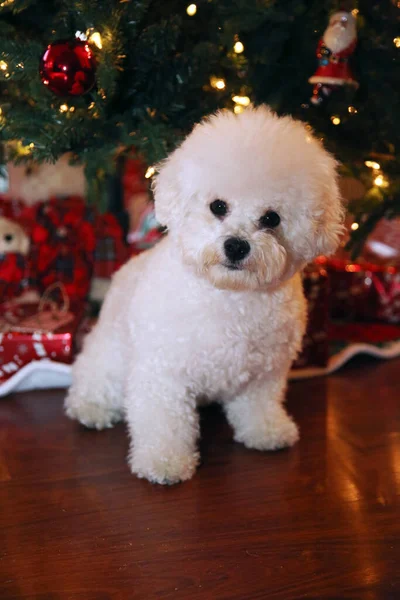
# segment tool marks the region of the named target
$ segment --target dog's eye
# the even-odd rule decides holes
[[[222,217],[226,215],[228,211],[228,206],[226,202],[222,200],[218,199],[213,201],[210,205],[210,209],[213,214],[218,217]]]
[[[260,222],[260,227],[268,229],[274,229],[280,224],[281,220],[279,215],[274,211],[268,211],[261,217]]]
[[[4,237],[4,240],[8,243],[10,243],[13,239],[13,234],[6,234],[2,237]]]

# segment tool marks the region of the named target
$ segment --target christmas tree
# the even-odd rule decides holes
[[[115,168],[118,158],[134,151],[148,164],[148,178],[154,173],[154,165],[176,146],[197,120],[219,108],[240,112],[250,105],[265,102],[279,113],[291,114],[308,122],[340,162],[342,172],[357,178],[364,186],[364,195],[350,207],[355,216],[353,239],[356,251],[381,216],[392,218],[400,213],[399,141],[400,125],[397,115],[400,98],[400,3],[395,0],[361,0],[354,2],[291,0],[197,0],[196,4],[174,0],[60,0],[50,3],[45,0],[3,0],[0,4],[1,136],[11,160],[53,161],[68,151],[74,160],[84,162],[92,195],[98,195],[98,186]],[[308,81],[317,68],[316,50],[331,15],[343,9],[356,21],[358,44],[351,60],[354,79],[349,85],[321,86],[321,97]],[[318,46],[320,63],[324,61],[324,46]]]

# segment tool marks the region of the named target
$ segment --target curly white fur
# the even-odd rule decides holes
[[[279,118],[263,106],[237,116],[223,111],[199,124],[178,149],[162,164],[155,185],[156,212],[160,222],[168,226],[169,233],[156,248],[130,261],[115,276],[96,328],[88,337],[74,368],[74,381],[66,401],[66,413],[88,427],[105,428],[125,417],[131,436],[129,463],[133,473],[157,483],[173,483],[191,478],[200,460],[197,448],[199,429],[197,403],[217,400],[223,404],[236,440],[258,450],[272,450],[292,445],[298,438],[298,429],[283,407],[287,375],[290,365],[299,350],[306,323],[306,308],[298,271],[317,254],[333,252],[338,242],[343,216],[336,179],[336,162],[301,124],[288,117]],[[235,271],[228,268],[223,244],[229,236],[248,240],[250,252]],[[282,223],[274,230],[260,229],[259,219],[268,209],[279,213]],[[226,217],[218,218],[210,211],[210,203],[218,197],[229,205]]]

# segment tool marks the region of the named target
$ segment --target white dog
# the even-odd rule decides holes
[[[336,162],[298,121],[278,117],[263,106],[237,115],[223,111],[203,121],[162,165],[154,186],[157,219],[168,227],[168,234],[155,248],[128,262],[115,276],[97,323],[73,368],[73,384],[66,401],[66,413],[88,427],[107,428],[125,417],[131,436],[129,463],[133,473],[157,483],[174,483],[192,478],[199,461],[198,449],[199,420],[195,405],[205,401],[221,401],[236,440],[253,449],[272,450],[295,444],[299,430],[283,406],[288,369],[300,348],[307,318],[299,270],[318,254],[334,252],[342,229],[343,215],[336,178]]]

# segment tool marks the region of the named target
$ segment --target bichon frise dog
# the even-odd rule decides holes
[[[132,472],[153,482],[170,484],[191,478],[198,463],[199,418],[195,407],[201,402],[216,401],[222,403],[236,440],[257,450],[273,450],[293,445],[299,437],[297,427],[283,406],[288,371],[301,346],[306,322],[306,309],[299,270],[317,255],[333,252],[338,244],[343,216],[336,176],[336,162],[298,121],[274,115],[264,106],[237,115],[223,111],[201,122],[161,166],[154,187],[157,220],[168,227],[168,234],[155,248],[129,261],[115,276],[98,320],[73,368],[73,384],[66,400],[66,413],[88,427],[102,429],[126,418],[131,438],[129,461]]]

